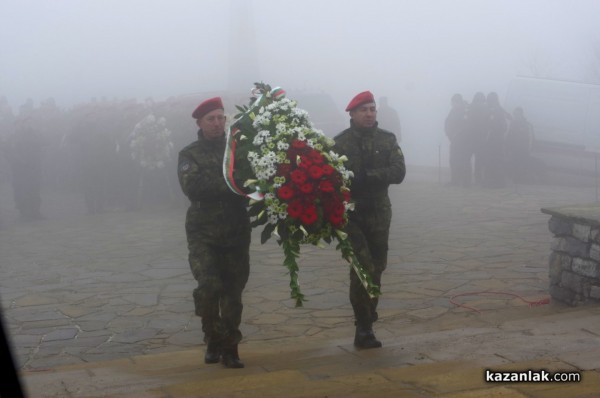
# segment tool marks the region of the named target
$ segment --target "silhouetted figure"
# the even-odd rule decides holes
[[[483,175],[485,156],[486,143],[488,134],[488,126],[489,112],[485,100],[485,95],[481,92],[477,92],[474,96],[472,101],[467,110],[466,123],[468,147],[468,172],[469,175],[468,182],[465,186],[470,186],[472,173],[476,184],[481,184],[483,181]],[[474,164],[472,169],[471,165],[471,159],[474,155]]]
[[[9,160],[11,167],[11,179],[15,204],[22,220],[29,221],[43,218],[41,214],[41,193],[42,171],[42,147],[41,138],[38,132],[33,128],[31,117],[26,116],[19,119],[13,136],[11,142],[9,154]]]
[[[484,175],[484,186],[491,188],[500,188],[505,186],[504,146],[506,133],[510,116],[500,105],[498,95],[494,92],[490,92],[487,97],[486,101],[489,113],[488,124],[488,133],[485,152]]]
[[[518,183],[532,182],[537,170],[535,159],[531,158],[531,151],[534,139],[533,127],[526,118],[522,107],[518,107],[514,109],[506,137],[506,153],[508,164],[508,172],[513,182]]]
[[[84,113],[75,125],[74,130],[68,139],[72,143],[78,146],[77,151],[77,159],[80,173],[79,178],[79,184],[84,196],[86,209],[89,214],[96,214],[106,210],[107,198],[109,164],[112,160],[112,156],[115,150],[114,145],[102,121],[101,113],[95,104],[84,109]]]
[[[387,97],[381,97],[377,105],[378,113],[377,117],[379,126],[384,129],[393,132],[396,136],[399,143],[401,140],[401,124],[400,119],[396,110],[389,105]]]
[[[451,109],[445,120],[445,131],[450,143],[450,156],[449,163],[451,174],[451,185],[456,186],[469,186],[471,181],[471,169],[470,164],[472,151],[470,148],[471,144],[468,139],[466,116],[467,105],[461,94],[454,94],[451,100]]]

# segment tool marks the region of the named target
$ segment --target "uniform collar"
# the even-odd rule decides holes
[[[350,123],[352,130],[356,132],[359,136],[370,135],[374,135],[376,131],[378,128],[378,122],[376,122],[374,126],[369,128],[361,128],[355,125],[355,123],[351,120],[350,119]]]

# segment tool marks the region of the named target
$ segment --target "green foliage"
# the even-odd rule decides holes
[[[289,272],[291,297],[299,307],[305,299],[300,289],[298,262],[301,244],[311,244],[321,247],[338,239],[337,249],[341,250],[342,256],[356,273],[372,298],[379,294],[379,288],[373,284],[371,277],[356,258],[346,234],[341,231],[348,219],[347,211],[352,209],[349,195],[350,173],[344,166],[345,157],[335,154],[332,150],[334,142],[311,125],[307,112],[296,107],[296,102],[285,98],[285,92],[279,88],[272,89],[270,85],[261,82],[256,84],[248,106],[236,106],[239,113],[231,127],[229,138],[233,142],[235,166],[233,172],[237,187],[243,186],[247,195],[252,197],[249,212],[252,228],[264,226],[260,237],[262,245],[275,235],[283,249],[285,257],[283,264]]]

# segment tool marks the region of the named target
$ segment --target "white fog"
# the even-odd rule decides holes
[[[150,96],[156,101],[183,94],[249,90],[254,81],[263,81],[289,90],[329,94],[337,106],[344,128],[347,121],[342,109],[357,92],[371,90],[377,98],[385,96],[398,112],[402,123],[402,145],[409,164],[437,165],[439,145],[445,150],[447,144],[442,127],[452,93],[461,93],[468,102],[477,91],[496,91],[504,102],[509,84],[517,75],[576,81],[598,82],[598,48],[597,17],[600,13],[600,3],[592,0],[564,1],[484,1],[472,0],[448,1],[276,1],[272,0],[228,1],[185,0],[163,1],[3,0],[0,4],[0,49],[0,96],[4,96],[14,111],[29,98],[36,104],[53,97],[59,107],[66,108],[95,98],[144,100]],[[325,131],[332,136],[338,131]]]
[[[14,355],[0,354],[3,371],[15,367],[33,397],[134,396],[288,397],[313,396],[541,396],[552,389],[556,396],[579,397],[599,390],[600,206],[600,0],[0,0],[0,317]],[[486,383],[483,374],[498,366],[505,374],[571,370],[584,379],[572,384]],[[247,105],[256,81],[284,89],[288,99],[264,95],[237,125],[241,134],[224,134],[241,105]],[[294,308],[306,294],[305,307]]]

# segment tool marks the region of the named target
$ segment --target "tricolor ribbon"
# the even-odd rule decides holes
[[[263,105],[265,101],[265,93],[258,95],[252,106],[243,114],[237,120],[233,122],[228,131],[227,136],[223,165],[223,174],[228,187],[236,194],[256,200],[262,200],[264,194],[258,191],[249,193],[240,188],[236,182],[234,176],[234,171],[236,166],[235,162],[238,136],[241,131],[238,126],[238,122],[244,118],[249,118],[251,113],[256,109],[260,109]],[[266,94],[275,100],[278,100],[285,97],[285,92],[281,87],[276,87]],[[254,139],[251,136],[246,139]]]

